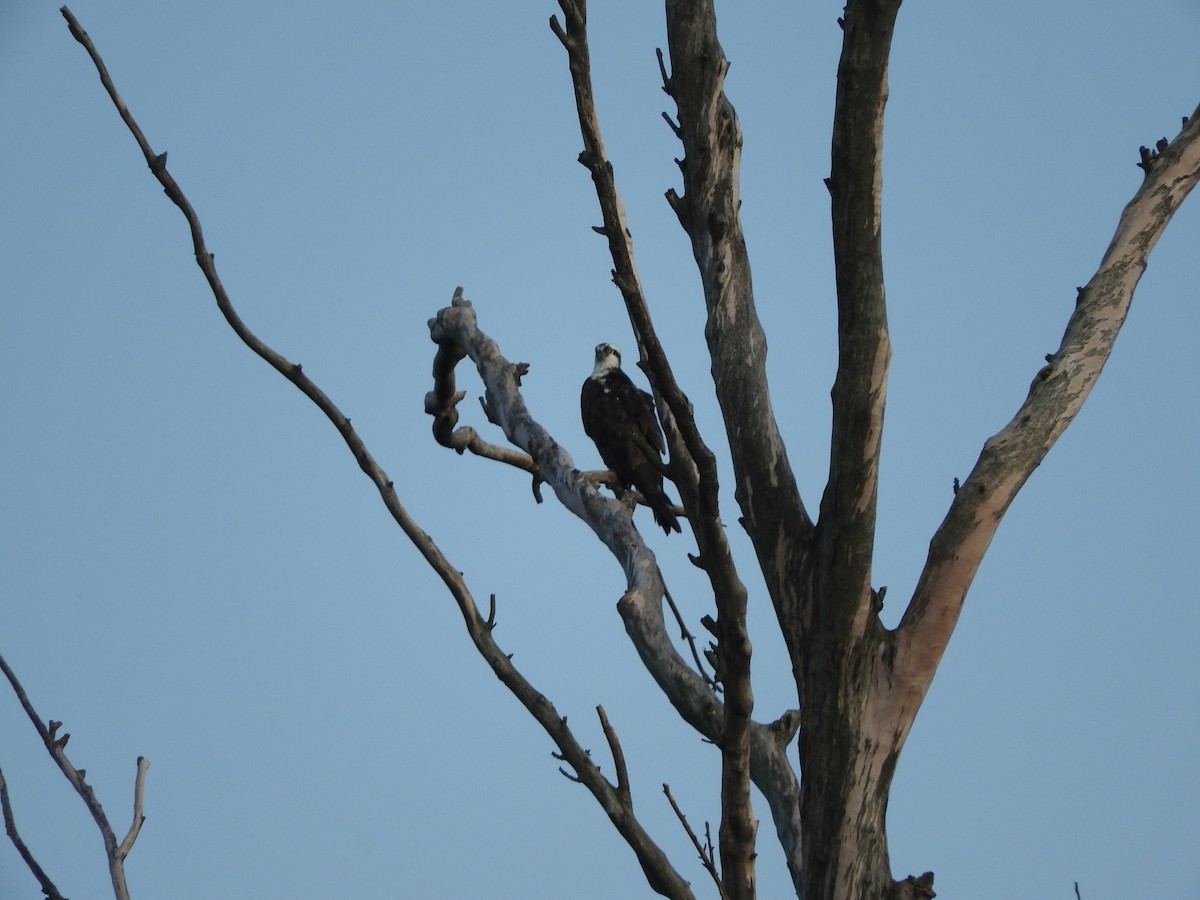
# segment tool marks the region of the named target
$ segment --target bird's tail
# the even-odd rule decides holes
[[[651,507],[656,524],[663,528],[665,533],[669,535],[673,531],[680,533],[681,529],[677,518],[672,509],[673,504],[662,489],[649,494],[647,499]]]

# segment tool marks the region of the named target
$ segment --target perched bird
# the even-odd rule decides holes
[[[615,475],[624,489],[637,489],[646,499],[652,509],[655,521],[668,534],[673,530],[679,533],[680,525],[672,510],[672,503],[663,490],[664,479],[660,467],[665,444],[651,395],[638,389],[620,367],[620,351],[612,344],[602,343],[595,348],[595,369],[582,385],[581,410],[585,432],[593,439],[604,463]]]

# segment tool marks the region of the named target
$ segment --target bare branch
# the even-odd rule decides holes
[[[499,461],[532,473],[535,477],[535,498],[541,503],[540,495],[537,491],[538,475],[536,466],[531,458],[508,447],[499,446],[484,441],[472,427],[455,428],[459,418],[457,405],[465,396],[465,392],[456,390],[454,374],[455,367],[460,358],[454,358],[451,349],[437,354],[433,363],[434,389],[427,394],[425,400],[425,412],[434,417],[433,434],[438,443],[461,454],[468,450],[474,454]],[[525,364],[518,364],[519,376],[527,371]]]
[[[755,308],[750,267],[740,216],[739,176],[742,138],[737,116],[722,87],[729,66],[717,38],[715,14],[711,0],[669,0],[666,5],[671,74],[663,76],[677,105],[677,120],[685,157],[678,161],[683,177],[683,195],[668,190],[667,198],[689,237],[700,274],[708,316],[706,334],[717,397],[722,410],[735,478],[735,496],[742,514],[740,521],[751,539],[786,640],[794,651],[800,636],[785,623],[798,621],[803,586],[807,581],[812,524],[800,496],[772,407],[766,373],[766,339]]]
[[[19,835],[12,810],[6,780],[0,770],[0,805],[2,809],[6,832],[20,856],[41,886],[42,893],[50,900],[66,900],[62,896],[53,882],[36,861]]]
[[[617,790],[629,797],[630,789],[626,761],[617,734],[612,726],[602,705],[596,708],[607,741],[612,755],[617,776]]]
[[[648,304],[636,269],[631,232],[602,137],[591,78],[590,57],[586,28],[586,0],[560,0],[566,23],[565,31],[554,17],[550,23],[567,51],[584,150],[578,159],[591,173],[604,223],[597,231],[607,238],[613,265],[613,281],[621,292],[639,348],[648,379],[660,401],[658,405],[671,454],[669,476],[679,488],[694,531],[705,527],[706,521],[719,522],[718,488],[715,456],[703,441],[691,411],[691,404],[676,381],[650,316]],[[706,535],[697,533],[697,540],[703,547]]]
[[[890,47],[900,0],[855,0],[846,6],[834,118],[830,186],[838,303],[839,366],[832,393],[833,409],[829,478],[821,506],[822,564],[829,589],[820,593],[827,602],[827,612],[842,619],[837,628],[849,637],[846,647],[867,628],[871,612],[871,571],[878,487],[878,471],[891,349],[887,326],[881,241],[882,144]],[[854,553],[835,554],[834,547],[855,547]]]
[[[57,735],[62,722],[50,721],[47,725],[37,714],[15,674],[1,655],[0,669],[9,681],[21,704],[41,738],[47,750],[67,779],[81,797],[101,832],[108,861],[111,879],[116,900],[128,900],[129,896],[124,875],[123,862],[131,849],[141,823],[136,818],[140,816],[145,769],[150,764],[139,756],[137,781],[135,789],[135,827],[118,848],[113,830],[93,789],[85,780],[86,770],[76,768],[64,753],[70,734]]]
[[[669,590],[666,586],[665,579],[660,570],[660,578],[663,578],[664,590],[664,597],[681,631],[680,637],[687,642],[697,670],[711,689],[718,692],[723,690],[717,679],[708,675],[701,660],[697,647],[695,636],[688,628]]]
[[[488,622],[483,619],[459,572],[401,505],[390,479],[375,461],[345,415],[301,370],[256,337],[239,318],[216,272],[213,257],[205,245],[198,217],[166,167],[165,154],[156,156],[118,94],[92,42],[66,7],[61,10],[77,40],[86,48],[98,70],[105,87],[168,196],[181,209],[190,227],[197,261],[211,287],[222,314],[243,342],[308,396],[336,427],[365,473],[375,483],[391,515],[445,583],[458,604],[474,643],[499,679],[517,696],[559,746],[563,759],[575,769],[579,780],[589,788],[634,850],[652,887],[662,895],[678,898],[692,898],[687,882],[676,873],[660,849],[651,841],[632,814],[622,795],[604,779],[550,702],[527,682],[493,640]],[[519,367],[506,366],[505,377],[516,383],[521,373]],[[109,828],[105,836],[111,859],[116,847]]]
[[[723,900],[727,897],[712,852],[711,838],[708,841],[707,846],[701,843],[672,794],[669,785],[664,782],[663,790],[672,808],[694,846],[702,863],[714,881],[720,896]],[[706,822],[706,833],[708,827]]]
[[[293,363],[261,341],[240,319],[216,271],[214,256],[207,248],[198,216],[166,166],[166,153],[156,154],[118,93],[95,46],[66,6],[60,10],[70,25],[71,32],[87,51],[98,71],[103,85],[138,144],[153,174],[171,200],[182,212],[190,229],[196,261],[210,286],[220,311],[233,330],[246,345],[304,393],[330,420],[340,433],[363,470],[375,483],[389,509],[399,523],[403,516],[391,482],[372,457],[344,414],[304,373],[299,363]],[[415,540],[419,531],[413,523],[411,531],[405,527],[406,534]]]
[[[898,628],[893,700],[899,707],[912,708],[925,693],[958,618],[969,586],[1002,518],[1018,491],[1080,410],[1111,353],[1152,250],[1171,217],[1200,178],[1200,106],[1177,137],[1161,149],[1146,169],[1143,182],[1121,215],[1114,236],[1094,276],[1079,293],[1059,348],[1032,380],[1028,396],[1010,423],[986,441],[975,467],[955,495],[948,512],[931,541],[928,558],[910,604]]]
[[[145,777],[150,764],[145,758],[139,756],[137,760],[137,771],[135,783],[133,821],[127,835],[117,848],[116,855],[122,861],[127,857],[136,839],[145,820],[143,812],[144,790]]]

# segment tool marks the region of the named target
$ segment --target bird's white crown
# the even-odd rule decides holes
[[[592,375],[598,377],[620,367],[621,354],[617,347],[608,343],[600,343],[595,349],[595,365]]]

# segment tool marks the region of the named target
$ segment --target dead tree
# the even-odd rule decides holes
[[[705,622],[715,641],[712,677],[675,648],[664,617],[665,580],[624,504],[606,495],[536,419],[519,392],[526,365],[507,361],[460,292],[429,322],[435,344],[434,387],[425,400],[439,443],[508,463],[532,475],[536,497],[545,484],[565,508],[585,522],[623,570],[628,586],[616,609],[649,674],[684,720],[718,747],[721,757],[721,812],[716,849],[688,830],[726,899],[754,897],[757,826],[749,785],[763,792],[797,892],[804,899],[933,897],[932,873],[895,880],[889,862],[884,815],[895,766],[995,530],[1016,494],[1078,412],[1107,360],[1152,247],[1200,174],[1200,109],[1174,138],[1142,151],[1143,177],[1093,278],[1081,289],[1058,350],[1048,356],[1011,421],[988,440],[933,536],[922,574],[897,628],[884,627],[879,617],[883,591],[872,582],[880,451],[890,354],[880,239],[882,135],[890,44],[900,0],[850,0],[845,9],[829,177],[837,287],[839,364],[832,394],[833,429],[828,480],[820,500],[802,498],[775,418],[766,376],[766,343],[755,305],[739,197],[741,126],[722,85],[729,66],[720,46],[712,0],[666,0],[668,53],[659,57],[664,90],[676,107],[668,122],[681,143],[682,189],[666,195],[693,249],[707,314],[705,335],[735,481],[736,513],[720,509],[714,438],[702,434],[660,342],[634,262],[632,242],[593,100],[584,0],[559,0],[563,16],[550,24],[565,49],[583,138],[581,161],[594,181],[613,269],[667,433],[669,465],[696,546],[692,560],[709,579],[716,615]],[[337,429],[395,520],[445,582],[483,659],[554,740],[566,775],[589,789],[636,855],[652,889],[667,897],[692,897],[691,887],[634,816],[626,763],[615,728],[598,709],[617,779],[605,778],[546,696],[525,679],[493,639],[494,609],[483,615],[456,569],[404,509],[392,482],[333,401],[299,368],[259,339],[235,312],[187,198],[122,102],[88,36],[64,7],[73,34],[86,47],[153,173],[190,224],[196,258],[226,319],[244,342],[313,401]],[[792,662],[797,707],[769,724],[755,721],[746,615],[747,594],[725,534],[734,521],[748,534]],[[472,428],[458,426],[456,365],[468,357],[484,383],[486,415],[512,446],[491,444]],[[788,748],[798,735],[798,755],[789,759]]]

